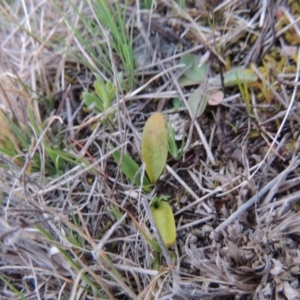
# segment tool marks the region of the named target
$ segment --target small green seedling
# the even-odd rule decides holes
[[[200,84],[201,83],[207,78],[208,69],[208,65],[205,63],[201,63],[200,61],[201,57],[197,55],[191,54],[184,54],[180,59],[180,64],[183,65],[184,74],[180,77],[178,81],[179,83],[182,87]]]
[[[182,75],[179,79],[179,84],[183,87],[193,85],[198,85],[202,83],[207,80],[208,68],[208,64],[204,62],[201,64],[201,57],[197,55],[191,54],[186,54],[181,57],[180,62],[183,66],[184,73]],[[231,69],[223,74],[224,84],[227,87],[234,86],[238,85],[238,82],[248,82],[246,83],[256,82],[258,78],[256,74],[250,69],[248,69],[242,66],[238,66]],[[222,83],[220,74],[208,79],[208,83],[212,86],[221,87]]]
[[[124,153],[122,157],[120,150],[115,150],[113,154],[114,159],[120,166],[122,171],[131,182],[138,186],[143,186],[144,191],[148,192],[151,191],[150,187],[158,180],[165,167],[168,153],[168,132],[165,123],[164,116],[160,113],[153,113],[147,121],[144,127],[142,138],[142,161],[145,163],[147,176],[142,177],[139,171],[141,169],[136,162],[129,156]],[[163,195],[152,200],[151,211],[158,230],[167,248],[170,247],[176,242],[176,227],[173,212],[171,206],[163,200],[167,200],[169,196]],[[160,248],[157,242],[148,237],[148,236],[135,219],[132,217],[133,222],[134,222],[147,241],[156,251],[161,252]],[[178,156],[180,152],[176,144],[176,149],[172,151]],[[173,139],[173,143],[175,143],[175,133],[173,130],[170,134]]]
[[[195,118],[200,117],[206,109],[207,105],[217,105],[221,103],[224,97],[221,93],[220,89],[222,85],[222,81],[219,74],[211,78],[207,78],[208,70],[208,64],[204,62],[201,64],[201,57],[193,54],[186,54],[181,57],[180,62],[183,66],[182,68],[184,73],[181,76],[178,81],[182,87],[194,85],[202,85],[206,80],[208,88],[214,88],[209,92],[203,93],[203,88],[199,87],[192,92],[187,102],[189,107]],[[238,66],[231,69],[223,74],[223,82],[226,87],[239,86],[243,83],[244,84],[256,82],[258,79],[257,75],[250,69],[248,69],[242,66]],[[178,99],[174,98],[173,102],[177,103]]]
[[[184,137],[182,140],[181,146],[182,147],[178,148],[175,137],[175,130],[171,123],[169,121],[167,125],[168,144],[168,150],[172,157],[177,160],[181,158],[182,157],[185,141]]]
[[[116,86],[110,81],[109,81],[105,83],[103,79],[98,75],[96,75],[96,80],[94,83],[95,92],[93,93],[87,93],[87,92],[83,94],[83,97],[85,105],[91,110],[95,110],[99,112],[104,112],[109,109],[112,105],[116,98]],[[114,112],[108,115],[108,119],[112,120],[114,116]]]
[[[159,197],[156,197],[153,199],[151,207],[150,207],[155,223],[164,243],[167,248],[173,246],[176,240],[176,227],[173,213],[172,208],[169,203],[168,204],[165,200],[170,197],[166,195],[163,195]]]

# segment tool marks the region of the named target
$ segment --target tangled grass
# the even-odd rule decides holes
[[[70,1],[2,1],[0,29],[0,168],[0,299],[279,299],[300,299],[299,210],[299,134],[300,6],[298,1],[160,1]],[[174,127],[175,144],[180,150],[176,158],[169,156],[166,169],[152,191],[148,193],[128,180],[112,156],[116,147],[140,163],[141,133],[146,120],[154,111],[161,111]],[[167,195],[174,212],[177,229],[176,245],[167,251],[162,244],[162,253],[155,252],[142,233],[157,238],[157,230],[150,221],[149,203],[155,195]],[[220,76],[220,90],[225,96],[217,106],[204,106],[202,115],[197,118],[189,105],[189,97],[199,88],[199,100],[210,87],[209,78]],[[199,64],[206,63],[208,80],[183,87],[179,78],[188,71],[179,62],[187,52],[199,56]],[[99,101],[106,89],[112,92],[108,107],[86,105],[84,93],[94,93],[95,75],[103,78]],[[258,78],[253,82],[242,81],[230,86],[226,85],[226,72],[243,65]]]

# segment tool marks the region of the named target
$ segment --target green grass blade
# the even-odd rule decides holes
[[[23,300],[26,300],[26,297],[21,293],[8,281],[0,274],[0,280],[2,280],[13,292]]]

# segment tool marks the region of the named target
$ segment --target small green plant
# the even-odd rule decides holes
[[[201,57],[193,54],[185,54],[187,55],[183,55],[180,59],[180,64],[183,65],[182,69],[184,72],[180,78],[179,79],[179,84],[184,87],[187,86],[196,85],[201,83],[204,82],[207,77],[208,71],[208,67],[207,63],[200,63],[200,61]]]
[[[150,116],[145,125],[142,136],[142,160],[146,167],[146,172],[148,177],[144,176],[143,181],[140,173],[139,172],[140,169],[136,162],[127,155],[123,153],[123,158],[121,162],[121,154],[120,150],[116,150],[113,155],[114,159],[121,167],[122,172],[134,183],[139,186],[143,186],[144,191],[151,191],[150,186],[156,183],[164,169],[166,164],[170,140],[171,139],[172,154],[179,158],[181,151],[177,146],[175,140],[175,134],[174,129],[168,133],[165,122],[164,117],[161,113],[155,113]],[[170,247],[175,243],[176,237],[176,227],[173,212],[171,206],[165,201],[170,197],[167,195],[161,195],[160,197],[156,197],[152,200],[151,207],[151,211],[156,225],[166,247]],[[147,241],[155,250],[160,252],[160,248],[158,244],[148,236],[135,219],[131,218]]]
[[[187,103],[191,111],[196,118],[200,117],[203,113],[208,105],[217,105],[222,102],[224,95],[221,94],[220,88],[222,84],[221,78],[219,74],[211,78],[207,78],[208,70],[208,64],[204,62],[201,62],[201,57],[193,54],[186,54],[181,57],[180,62],[183,66],[181,70],[185,71],[179,79],[179,84],[184,87],[187,86],[205,84],[205,89],[201,86],[193,91],[189,97]],[[231,69],[223,74],[223,82],[226,87],[239,86],[243,84],[256,82],[258,78],[256,74],[250,69],[241,66],[239,67],[235,67]]]
[[[169,135],[171,137],[168,139],[168,131],[165,124],[164,116],[160,113],[154,113],[147,121],[143,130],[142,143],[142,159],[146,166],[146,171],[152,184],[157,181],[164,169],[166,164],[170,139],[173,138],[173,143],[175,140],[175,133],[173,130]],[[168,199],[169,195],[162,195],[159,197],[155,197],[152,202],[151,211],[158,230],[166,247],[170,247],[176,242],[176,227],[173,212],[171,207],[167,202],[163,201]],[[174,143],[173,144],[173,149],[174,151]]]
[[[184,137],[182,140],[181,146],[182,147],[178,148],[177,143],[175,137],[175,130],[173,126],[169,121],[167,124],[168,146],[168,150],[172,157],[177,160],[181,158],[182,157],[185,141]]]
[[[96,80],[94,83],[94,87],[95,91],[96,92],[92,93],[87,92],[83,93],[83,97],[85,105],[91,110],[95,110],[99,112],[106,112],[112,105],[116,98],[116,88],[113,83],[109,81],[105,83],[101,76],[97,75],[96,76]],[[111,121],[114,116],[114,113],[111,113],[107,116]]]

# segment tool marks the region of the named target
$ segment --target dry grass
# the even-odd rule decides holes
[[[112,78],[107,78],[117,85],[117,98],[111,109],[116,112],[113,120],[107,121],[104,113],[88,110],[82,103],[82,93],[92,87],[95,72],[107,76],[100,67],[102,58],[99,53],[99,64],[74,33],[74,28],[85,33],[85,28],[74,8],[68,2],[62,1],[59,8],[50,2],[26,1],[1,4],[0,41],[0,103],[1,107],[0,134],[0,244],[0,299],[7,299],[289,299],[300,299],[300,243],[299,142],[300,6],[297,1],[262,1],[187,1],[183,10],[175,1],[156,1],[151,10],[140,8],[141,1],[130,1],[126,11],[128,33],[133,19],[137,67],[135,89],[121,90],[117,75],[122,69],[121,62],[111,47],[109,31],[100,42],[108,44]],[[182,157],[177,160],[170,158],[166,170],[150,195],[129,183],[112,159],[112,145],[127,152],[140,163],[140,139],[143,126],[148,116],[156,110],[162,111],[168,119],[174,116],[187,138]],[[217,107],[207,107],[204,114],[196,120],[185,104],[192,89],[181,87],[177,81],[183,69],[178,68],[179,58],[186,53],[207,54],[210,76],[221,74],[235,66],[248,65],[258,77],[257,83],[246,85],[247,95],[237,87],[222,87],[226,99]],[[154,233],[149,221],[149,200],[155,194],[168,194],[175,214],[178,236],[174,247],[159,256],[159,268],[154,268],[153,259],[156,254],[132,221],[133,217],[148,234]],[[94,17],[91,2],[74,1],[74,5],[84,16]],[[172,109],[172,100],[178,96],[184,105],[176,112]],[[12,128],[14,123],[20,130],[20,136]]]

